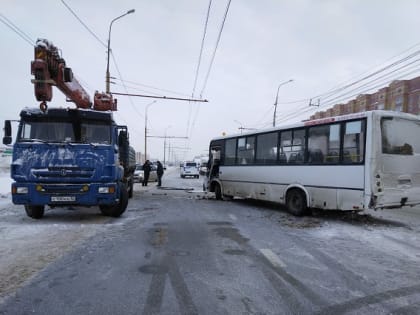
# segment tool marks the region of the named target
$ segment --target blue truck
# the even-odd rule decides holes
[[[129,198],[133,196],[133,176],[135,168],[135,151],[129,144],[128,130],[126,126],[117,125],[113,118],[113,112],[116,108],[116,102],[110,94],[97,93],[93,104],[72,75],[71,69],[66,67],[55,46],[45,40],[39,40],[35,49],[35,59],[32,63],[32,72],[35,76],[34,82],[36,99],[42,102],[39,108],[26,108],[21,111],[18,130],[13,149],[11,168],[13,203],[24,205],[27,215],[35,219],[43,218],[45,206],[53,208],[60,206],[98,206],[103,215],[114,217],[118,217],[126,210]],[[48,108],[45,101],[50,101],[52,96],[51,86],[57,86],[68,98],[76,104],[76,108]],[[11,120],[5,120],[3,143],[10,146],[12,140]]]

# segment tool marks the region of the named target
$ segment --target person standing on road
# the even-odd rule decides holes
[[[160,161],[157,161],[157,174],[158,182],[157,186],[159,186],[160,187],[162,183],[161,182],[162,177],[164,172],[163,166]]]
[[[150,161],[148,160],[147,159],[143,165],[144,178],[143,181],[142,186],[147,186],[148,181],[149,179],[151,168]]]

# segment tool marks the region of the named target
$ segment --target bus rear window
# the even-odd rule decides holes
[[[418,136],[420,133],[420,125],[418,122],[399,118],[390,118],[382,118],[381,123],[382,145],[382,153],[386,154],[403,155],[407,155],[420,154],[420,137]]]

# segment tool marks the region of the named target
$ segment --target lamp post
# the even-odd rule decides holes
[[[111,31],[111,30],[113,22],[127,15],[136,12],[134,11],[136,10],[132,9],[123,14],[113,19],[110,24],[109,28],[109,32],[107,50],[107,61],[106,80],[106,93],[110,93],[110,75],[109,68],[110,50]]]
[[[155,101],[152,102],[146,105],[145,110],[145,125],[144,136],[145,134],[144,143],[144,150],[145,160],[147,160],[147,113],[149,106],[157,102]]]
[[[274,106],[275,106],[274,110],[273,121],[273,127],[275,127],[276,123],[276,115],[278,100],[278,96],[280,87],[284,85],[293,81],[293,79],[290,79],[290,80],[280,83],[278,87],[275,101]]]
[[[164,158],[163,160],[164,164],[163,164],[165,167],[166,163],[166,143],[167,133],[167,129],[171,128],[171,125],[170,125],[165,128],[164,139]]]

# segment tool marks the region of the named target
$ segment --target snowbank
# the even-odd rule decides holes
[[[10,194],[12,180],[10,177],[10,170],[6,168],[0,168],[0,207],[7,204],[11,203],[11,192]]]

